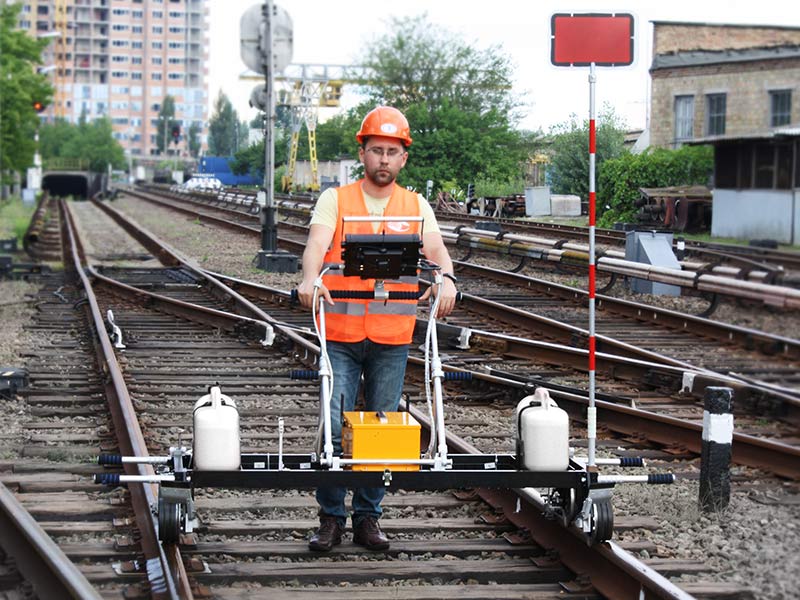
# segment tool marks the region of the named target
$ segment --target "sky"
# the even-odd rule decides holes
[[[589,116],[588,67],[555,67],[550,64],[550,17],[555,13],[630,13],[635,17],[635,62],[631,67],[597,68],[596,99],[598,112],[607,104],[625,121],[629,129],[644,129],[647,125],[647,106],[650,84],[648,71],[652,58],[652,21],[675,21],[729,24],[756,24],[800,27],[800,4],[792,0],[636,0],[603,2],[580,0],[561,2],[550,0],[406,0],[389,3],[360,0],[280,0],[275,3],[288,12],[293,22],[294,41],[292,63],[354,65],[372,37],[388,33],[390,18],[427,14],[428,21],[444,28],[480,50],[499,45],[514,66],[514,91],[523,103],[523,117],[519,124],[521,128],[546,131],[576,115],[581,121]],[[210,19],[209,86],[209,117],[213,111],[213,102],[221,89],[228,96],[242,119],[250,120],[257,112],[248,105],[250,92],[258,83],[241,78],[247,70],[239,55],[239,21],[245,10],[258,2],[251,0],[209,0]],[[345,107],[356,104],[359,98],[345,86],[342,102]],[[324,120],[335,109],[324,109],[319,117]]]

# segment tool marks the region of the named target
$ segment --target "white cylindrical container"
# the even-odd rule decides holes
[[[219,386],[212,386],[209,394],[202,397],[196,402],[193,413],[193,468],[198,470],[215,471],[239,470],[241,460],[240,445],[239,416],[238,411],[232,399],[222,394]]]
[[[525,398],[519,402],[516,411],[518,443],[518,452],[522,458],[521,463],[525,469],[532,471],[562,471],[567,469],[569,464],[569,422],[567,413],[559,408],[546,389],[541,387],[536,389],[534,394]]]

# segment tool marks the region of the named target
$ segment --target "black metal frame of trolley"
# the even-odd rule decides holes
[[[450,454],[447,450],[442,397],[442,381],[444,377],[437,346],[435,318],[439,295],[432,306],[429,327],[434,404],[431,437],[435,438],[436,450],[421,459],[353,459],[334,455],[332,444],[329,383],[330,375],[324,331],[324,300],[316,294],[322,283],[322,272],[315,282],[314,305],[319,300],[319,333],[321,347],[319,369],[323,440],[321,453],[282,454],[282,421],[279,425],[279,454],[241,454],[241,469],[232,471],[211,471],[193,470],[191,451],[185,448],[172,448],[169,457],[154,457],[144,460],[122,457],[101,457],[101,463],[146,462],[159,465],[156,476],[99,475],[96,479],[99,483],[159,482],[159,539],[175,543],[181,533],[191,532],[196,523],[192,490],[197,487],[308,489],[329,486],[354,487],[384,487],[388,490],[438,490],[464,488],[549,488],[552,492],[543,499],[546,507],[565,524],[577,523],[592,542],[611,539],[613,524],[609,493],[615,482],[605,482],[574,459],[564,471],[527,471],[515,454]],[[434,285],[441,286],[443,279],[439,266],[420,258],[421,238],[418,234],[389,235],[383,234],[344,236],[343,247],[344,265],[339,265],[347,276],[354,275],[377,281],[373,292],[331,292],[332,297],[365,298],[389,301],[396,299],[418,299],[420,292],[387,292],[382,282],[406,275],[417,275],[420,269],[434,272]],[[422,218],[392,217],[380,218],[352,217],[346,220],[418,221]],[[383,470],[349,470],[353,464],[386,464]],[[419,470],[391,470],[391,464],[418,464]]]

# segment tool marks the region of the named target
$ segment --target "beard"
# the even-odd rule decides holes
[[[365,168],[365,177],[376,185],[383,187],[392,184],[395,180],[397,174],[388,169],[379,168],[369,169]]]

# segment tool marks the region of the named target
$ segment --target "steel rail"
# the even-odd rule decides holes
[[[566,528],[547,516],[544,505],[525,489],[511,493],[495,489],[480,488],[475,490],[478,495],[491,505],[501,509],[506,518],[516,526],[529,532],[533,540],[543,547],[556,549],[559,560],[574,572],[588,575],[592,586],[604,596],[610,598],[675,599],[690,600],[691,596],[613,542],[607,542],[587,546],[584,535],[571,526]],[[464,440],[448,433],[447,438],[448,448],[455,453],[480,453],[478,449]],[[414,415],[418,420],[426,416],[415,408]]]
[[[602,592],[618,589],[634,589],[647,591],[647,597],[656,598],[687,598],[688,596],[651,569],[614,545],[614,552],[603,561],[604,577],[592,578],[592,585]],[[588,547],[581,539],[579,535],[573,532],[569,535],[564,535],[564,529],[543,516],[526,513],[543,510],[543,506],[532,506],[520,513],[530,522],[546,522],[548,528],[555,528],[561,535],[552,535],[546,544],[565,557],[564,563],[569,567],[575,569],[576,565],[593,564],[597,561],[597,552],[609,554],[608,550]],[[505,505],[513,507],[512,511],[516,510],[516,495],[512,491],[487,490],[487,500],[501,499]],[[415,406],[410,406],[409,411],[425,428],[430,429],[428,415]],[[455,436],[447,433],[448,446],[452,448],[467,447],[466,442]],[[318,355],[319,347],[311,341],[303,340],[302,345],[308,352]],[[411,358],[410,364],[420,370],[425,369],[422,359]],[[197,305],[188,305],[196,307],[198,313],[206,313],[208,309]],[[470,446],[468,452],[479,453],[477,449]],[[509,381],[507,385],[523,387]],[[169,302],[168,298],[162,298],[161,303]],[[612,594],[607,594],[611,597],[619,597]],[[612,576],[608,571],[615,571]]]
[[[630,261],[601,254],[597,262],[598,271],[668,284],[703,292],[712,292],[732,297],[763,302],[767,305],[790,309],[800,308],[800,290],[784,286],[767,284],[697,271],[686,271]],[[533,238],[526,240],[521,236],[507,235],[478,230],[470,230],[466,233],[460,232],[449,232],[442,226],[442,235],[445,243],[512,256],[525,257],[573,266],[585,266],[588,262],[588,253],[582,250],[544,247]]]
[[[754,246],[747,246],[692,240],[684,240],[689,255],[709,255],[713,260],[698,264],[687,260],[681,261],[687,270],[712,268],[719,273],[736,278],[746,275],[758,280],[770,279],[775,276],[781,277],[780,268],[763,262],[768,261],[792,268],[800,268],[800,253],[775,250]],[[563,244],[565,238],[581,241],[587,238],[587,227],[535,221],[523,221],[509,217],[496,217],[437,211],[437,217],[441,220],[468,221],[472,223],[489,221],[503,225],[513,232],[538,232],[544,236],[561,235]],[[195,192],[174,192],[166,187],[158,185],[141,185],[136,187],[184,201],[205,205],[222,203],[243,206],[256,215],[256,192],[245,190],[227,190],[214,194]],[[278,194],[276,204],[280,211],[303,216],[310,216],[315,200],[314,196],[305,198],[295,195],[284,195]],[[626,232],[601,228],[596,231],[597,240],[611,246],[625,245]],[[718,265],[720,260],[743,265],[743,269]],[[125,188],[126,192],[134,192],[135,188]],[[750,273],[762,269],[763,273]],[[682,232],[674,232],[677,236]]]
[[[766,355],[780,355],[790,358],[800,358],[800,340],[771,334],[760,331],[723,323],[701,317],[657,307],[653,307],[605,295],[597,294],[597,308],[636,319],[656,322],[678,330],[689,330],[725,343],[733,343],[742,347],[755,348]],[[585,302],[588,296],[587,292],[576,288],[519,274],[461,261],[453,261],[459,273],[463,272],[477,277],[509,283],[521,288],[532,289],[551,296],[573,301]]]
[[[753,261],[766,260],[800,269],[800,253],[788,251],[775,250],[754,246],[748,246],[691,240],[685,240],[687,253],[693,255],[707,255],[720,258],[737,258],[746,257]],[[437,211],[437,217],[442,220],[477,222],[488,221],[501,224],[515,231],[537,231],[544,235],[559,235],[575,240],[585,240],[588,233],[586,227],[534,221],[530,222],[522,222],[518,219]],[[624,245],[626,238],[626,232],[601,228],[597,230],[598,238],[611,245]],[[761,264],[762,268],[769,269],[768,265]],[[652,230],[652,228],[639,228],[645,230]],[[682,232],[672,232],[678,236]]]
[[[62,238],[64,247],[65,266],[75,271],[88,301],[86,307],[87,317],[94,329],[98,359],[105,373],[104,386],[120,450],[125,455],[148,456],[148,450],[129,394],[111,342],[105,328],[104,320],[90,282],[83,269],[84,259],[83,246],[76,231],[73,217],[66,202],[62,199],[59,203],[64,234]],[[153,515],[153,508],[157,506],[156,488],[151,484],[128,485],[147,568],[147,576],[154,598],[189,599],[193,597],[184,566],[177,546],[162,547],[158,540],[158,524]],[[125,472],[130,475],[153,475],[152,466],[143,464],[125,464]]]
[[[653,380],[664,375],[654,368],[654,364],[670,365],[692,373],[691,379],[698,385],[690,385],[689,390],[700,397],[706,385],[726,385],[734,388],[741,403],[772,415],[777,414],[792,422],[800,423],[800,399],[785,392],[704,369],[603,336],[597,336],[603,347],[607,345],[619,353],[639,360],[621,363],[618,356],[602,351],[597,357],[597,366],[601,372],[612,373],[622,378]],[[509,355],[532,360],[540,360],[560,366],[567,364],[579,371],[587,370],[586,351],[513,337],[471,330],[471,338],[490,347],[501,345]],[[488,311],[498,318],[518,320],[527,327],[544,327],[558,339],[573,345],[588,334],[583,330],[483,299],[466,295],[468,302],[479,304],[481,313]],[[169,265],[183,264],[198,275],[202,270],[151,234],[135,226],[107,203],[96,203],[100,208],[159,259],[166,257]],[[267,314],[232,290],[220,288],[220,293],[229,295],[249,315],[276,325]],[[218,288],[222,285],[220,280],[205,271],[205,276]],[[231,227],[256,231],[240,224],[226,221]],[[282,242],[301,248],[301,243],[283,239]],[[666,376],[668,380],[675,380],[679,376],[673,373]],[[673,382],[673,389],[680,390],[685,386]],[[195,215],[194,211],[179,207],[180,211]]]
[[[601,352],[597,356],[599,372],[612,373],[616,378],[657,383],[661,386],[669,385],[674,393],[687,393],[701,399],[707,386],[726,386],[734,389],[738,405],[757,404],[782,415],[789,421],[796,422],[800,420],[800,410],[797,399],[771,392],[775,400],[764,402],[765,390],[731,377],[681,364],[673,365],[615,355]],[[578,371],[585,371],[587,367],[587,351],[578,348],[473,330],[471,339],[478,346],[483,345],[508,355],[560,366],[568,365]],[[622,415],[626,415],[623,433],[631,434],[644,429],[637,419],[644,417],[670,424],[671,428],[666,433],[658,435],[658,442],[669,444],[671,439],[687,439],[686,448],[699,448],[700,437],[696,425],[676,419],[664,421],[659,415],[634,409],[616,410],[618,405],[609,402],[602,405],[611,419],[623,421]],[[747,448],[746,452],[734,454],[742,464],[769,468],[774,471],[788,448],[791,459],[793,447],[737,434],[738,448]],[[266,299],[276,295],[289,302],[289,292],[187,266],[190,270],[222,287],[229,296],[239,296],[239,289],[249,295]],[[291,338],[295,345],[307,354],[317,352],[315,345],[293,331],[282,327],[280,323],[247,301],[243,301],[252,315],[256,311],[260,320],[269,321],[280,331]],[[150,234],[139,231],[117,213],[116,217],[132,236],[149,244],[158,244],[159,240]],[[792,479],[800,473],[800,468],[790,460],[777,472]],[[450,326],[440,325],[440,342],[456,334]],[[410,366],[421,364],[417,358],[409,357]],[[475,379],[486,379],[484,374],[472,372]],[[574,416],[585,414],[585,407],[574,411]],[[689,433],[682,433],[681,423],[687,423]],[[171,254],[174,260],[181,260],[178,254]],[[629,414],[637,415],[635,419],[630,419]]]
[[[609,247],[601,255],[597,265],[603,264],[603,270],[613,273],[624,274],[655,281],[661,281],[694,289],[761,300],[772,305],[800,306],[800,300],[792,295],[786,298],[787,293],[782,286],[771,283],[780,269],[769,265],[760,265],[753,260],[732,256],[737,261],[745,265],[742,269],[710,263],[682,262],[682,275],[677,275],[670,269],[645,268],[641,267],[630,273],[630,261],[625,260],[625,252]],[[544,260],[554,261],[568,265],[583,266],[587,259],[587,246],[578,243],[533,236],[527,233],[516,234],[442,225],[441,229],[446,242],[498,253]],[[243,215],[242,211],[213,205],[208,202],[208,195],[201,194],[196,197],[164,190],[154,190],[160,195],[199,207],[212,206],[217,210]],[[764,300],[761,288],[747,289],[745,294],[740,294],[726,283],[726,279],[736,280],[751,279],[752,284],[774,288],[778,291]],[[200,212],[199,217],[226,227],[253,231],[261,229]],[[278,206],[287,212],[309,214],[311,209],[298,208],[298,201],[278,201]],[[174,204],[166,203],[136,190],[129,190],[130,194],[173,208]],[[718,251],[708,250],[709,254],[718,261],[722,254]],[[517,223],[514,227],[528,233],[531,228]],[[188,208],[175,208],[188,214],[196,214]],[[580,239],[586,238],[586,232],[572,236]],[[610,238],[614,245],[618,245],[618,238]],[[251,211],[246,216],[254,218],[256,214]],[[721,277],[723,281],[716,280],[712,277]],[[241,202],[241,206],[252,206]],[[698,280],[703,276],[707,277],[702,281]]]
[[[612,373],[615,378],[639,382],[643,381],[656,382],[663,386],[669,385],[674,393],[685,392],[701,399],[706,386],[721,385],[734,388],[739,406],[748,406],[755,412],[781,416],[790,422],[800,423],[800,399],[789,390],[763,385],[731,375],[721,374],[604,336],[598,336],[597,368],[600,373]],[[464,293],[462,302],[480,314],[545,333],[562,341],[564,344],[539,341],[469,328],[469,344],[471,348],[486,348],[507,355],[559,366],[568,366],[581,373],[588,368],[587,350],[578,347],[587,334],[585,330]],[[285,294],[287,302],[289,293],[217,273],[202,271],[249,295],[269,300],[277,294]],[[439,340],[446,343],[450,339],[457,346],[464,337],[464,328],[438,323]]]
[[[599,413],[605,417],[604,424],[610,429],[626,435],[645,433],[658,443],[669,446],[678,445],[699,455],[702,448],[702,428],[699,424],[638,409],[601,399],[597,403]],[[712,373],[692,372],[692,377],[686,378],[687,371],[682,368],[598,353],[598,364],[602,366],[601,372],[613,372],[616,377],[657,382],[662,386],[672,382],[674,392],[690,393],[696,398],[702,398],[706,387],[711,386],[733,387],[738,402],[744,403],[749,391],[740,381]],[[800,479],[800,448],[735,432],[734,437],[734,462],[763,469],[794,480]],[[479,336],[486,336],[488,345],[495,347],[510,344],[508,354],[523,355],[556,365],[568,364],[578,370],[586,370],[586,351],[547,343],[511,338],[497,334],[477,332]],[[289,292],[213,272],[222,282],[250,296],[273,302],[289,302]],[[513,374],[456,369],[445,366],[446,371],[469,373],[471,378],[522,392],[530,390],[541,382],[518,377]],[[584,394],[574,390],[569,391],[553,386],[545,386],[551,391],[551,395],[563,402],[565,408],[576,421],[585,419],[588,400]],[[408,365],[413,369],[421,369],[424,363],[422,359],[411,356]],[[451,333],[446,326],[440,326],[439,340],[444,342]]]
[[[577,572],[589,573],[594,588],[609,597],[632,597],[651,598],[688,598],[689,595],[648,567],[625,552],[612,542],[589,548],[582,537],[571,532],[565,535],[564,528],[557,524],[540,516],[527,515],[527,510],[518,511],[517,497],[490,490],[479,490],[485,493],[485,497],[497,505],[500,501],[513,522],[514,518],[529,520],[520,523],[524,526],[528,526],[532,533],[539,536],[537,540],[555,548],[566,565]],[[422,422],[427,422],[426,416],[415,407],[411,407],[412,413]],[[457,448],[454,436],[448,435],[448,445]],[[311,350],[317,349],[314,344],[306,341],[305,346]],[[522,489],[525,506],[530,503]],[[421,368],[421,360],[414,366]],[[514,384],[521,388],[523,384]]]
[[[19,502],[14,494],[0,481],[0,544],[7,555],[13,557],[17,568],[40,598],[95,600],[100,600],[101,596],[72,562]]]

